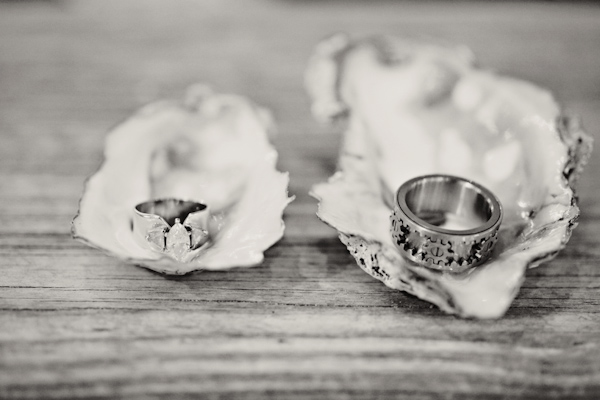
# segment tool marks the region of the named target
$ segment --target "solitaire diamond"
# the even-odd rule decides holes
[[[185,255],[189,252],[191,245],[190,238],[190,234],[184,225],[181,224],[180,219],[176,218],[175,222],[166,235],[166,248],[171,251],[174,256],[177,260],[182,261]]]

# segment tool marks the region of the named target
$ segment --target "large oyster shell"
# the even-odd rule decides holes
[[[182,274],[199,269],[217,270],[260,264],[263,259],[263,252],[282,237],[284,229],[282,214],[290,200],[287,193],[289,174],[276,171],[277,151],[270,145],[268,134],[274,127],[269,113],[240,96],[213,93],[205,86],[197,85],[190,88],[184,101],[161,101],[147,105],[107,135],[103,166],[87,181],[78,214],[73,221],[73,237],[111,254],[156,271],[171,274]],[[209,205],[211,213],[209,225],[210,241],[195,252],[190,262],[180,262],[137,244],[132,233],[132,212],[136,204],[152,199],[174,198],[204,202]]]
[[[390,287],[408,292],[433,303],[446,312],[468,317],[495,318],[503,315],[516,295],[523,280],[525,270],[551,258],[567,243],[579,213],[573,187],[591,151],[591,138],[580,129],[576,119],[564,115],[548,92],[529,83],[476,68],[469,49],[381,37],[352,40],[344,35],[336,35],[320,43],[310,62],[306,77],[307,89],[312,98],[313,112],[318,118],[328,120],[344,118],[347,124],[337,173],[326,182],[313,187],[311,194],[319,200],[318,217],[337,229],[341,240],[364,270]],[[479,182],[494,192],[504,205],[504,219],[493,255],[486,263],[463,274],[442,273],[418,266],[403,259],[392,243],[389,231],[393,193],[407,179],[431,173],[453,174]]]

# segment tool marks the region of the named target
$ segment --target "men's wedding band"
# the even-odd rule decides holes
[[[412,179],[404,183],[397,191],[394,208],[391,218],[391,232],[394,243],[404,257],[420,265],[433,269],[452,272],[461,272],[480,264],[490,257],[498,237],[498,232],[502,219],[502,208],[500,202],[492,192],[473,181],[450,175],[427,175]],[[452,227],[447,224],[453,218],[471,223]]]

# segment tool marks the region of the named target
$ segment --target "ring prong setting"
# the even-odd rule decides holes
[[[133,229],[140,238],[144,238],[147,245],[153,251],[166,254],[180,262],[189,262],[190,253],[204,245],[209,241],[209,232],[205,229],[209,215],[207,205],[197,202],[174,199],[160,199],[141,203],[136,206],[134,212]],[[178,216],[171,220],[174,214]]]

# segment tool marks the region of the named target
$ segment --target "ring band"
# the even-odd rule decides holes
[[[423,266],[442,271],[461,272],[484,262],[491,254],[497,240],[499,227],[502,219],[502,208],[500,202],[492,192],[475,182],[449,175],[428,175],[411,179],[403,184],[397,191],[394,208],[391,218],[391,232],[393,240],[403,256]]]
[[[209,236],[207,229],[209,213],[207,205],[197,202],[169,198],[165,199],[153,200],[135,205],[133,217],[133,231],[137,241],[155,251],[167,254],[179,261],[184,261],[189,252],[198,248],[208,241]]]

